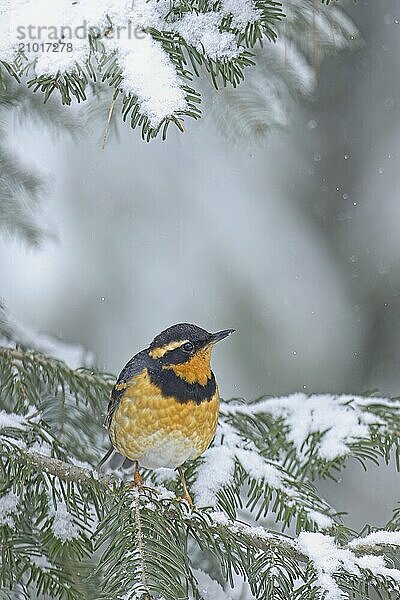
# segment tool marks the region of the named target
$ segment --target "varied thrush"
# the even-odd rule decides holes
[[[149,346],[137,354],[126,364],[113,388],[104,425],[108,431],[113,446],[101,462],[105,461],[115,449],[121,454],[134,462],[134,485],[143,485],[138,466],[154,469],[162,467],[178,469],[187,501],[192,505],[182,467],[186,461],[196,459],[209,447],[215,435],[219,411],[219,393],[215,377],[210,367],[211,351],[214,344],[230,335],[234,330],[230,328],[213,334],[193,324],[181,323],[172,326],[157,335]]]

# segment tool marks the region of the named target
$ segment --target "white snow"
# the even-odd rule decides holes
[[[258,481],[262,481],[273,489],[280,490],[288,495],[287,504],[298,498],[298,491],[291,486],[289,481],[285,480],[279,467],[260,455],[258,451],[252,443],[241,438],[236,432],[233,427],[221,419],[214,443],[202,456],[196,479],[191,488],[196,505],[200,507],[208,506],[214,508],[218,508],[218,493],[222,488],[234,484],[235,464],[241,464],[250,477]],[[304,505],[303,509],[311,520],[321,529],[327,529],[333,525],[332,518],[310,507]]]
[[[252,405],[239,404],[235,405],[229,404],[222,407],[224,414],[242,414],[255,415],[264,413],[283,418],[288,427],[288,439],[293,442],[299,459],[303,462],[308,460],[306,440],[311,433],[322,433],[321,438],[317,445],[318,454],[322,459],[331,460],[350,453],[350,444],[360,439],[369,437],[369,429],[371,425],[385,425],[384,421],[366,409],[368,405],[379,404],[397,409],[400,409],[400,402],[392,401],[382,398],[366,398],[357,396],[345,395],[338,396],[329,394],[308,396],[302,393],[297,393],[286,397],[269,398]]]
[[[49,515],[54,519],[51,528],[54,536],[60,540],[63,543],[79,538],[79,528],[75,522],[72,515],[68,512],[66,504],[62,501],[58,501],[55,509],[52,498],[49,498]]]
[[[121,595],[121,600],[140,600],[142,596],[142,594],[138,595],[134,590],[131,590],[127,592],[122,596]]]
[[[8,446],[15,447],[23,451],[27,451],[27,445],[25,441],[23,440],[11,437],[2,436],[3,440],[6,441]]]
[[[385,578],[390,578],[400,584],[400,570],[392,568],[386,567],[384,556],[370,555],[364,555],[355,559],[355,563],[362,569],[368,570],[372,572],[374,576],[378,577],[381,576]]]
[[[339,547],[335,542],[333,537],[319,533],[301,532],[298,537],[297,542],[298,550],[307,556],[312,562],[317,575],[317,584],[326,594],[323,600],[342,600],[350,597],[339,588],[334,576],[346,571],[357,577],[361,575],[360,569],[366,569],[372,572],[373,576],[379,576],[390,577],[400,583],[400,571],[387,567],[383,556],[368,555],[358,556],[348,548]]]
[[[252,470],[253,476],[258,477],[271,477],[271,485],[275,485],[279,478],[279,473],[272,465],[260,457],[255,449],[250,443],[243,440],[230,425],[221,421],[219,425],[214,443],[202,456],[202,460],[197,472],[196,480],[191,489],[194,495],[195,503],[199,506],[217,507],[217,494],[220,489],[233,483],[236,461],[242,462],[243,466]]]
[[[244,30],[248,23],[253,23],[261,18],[261,12],[254,4],[249,2],[246,0],[222,0],[222,12],[227,15],[232,15],[232,22],[233,26],[240,30]]]
[[[200,593],[203,600],[230,600],[230,598],[224,591],[222,587],[218,582],[213,579],[206,573],[200,569],[193,569],[193,573],[197,581]]]
[[[245,535],[259,539],[268,540],[272,539],[275,540],[280,537],[278,533],[271,533],[261,526],[253,526],[235,521],[230,520],[225,513],[218,511],[213,511],[211,515],[212,520],[215,524],[229,527],[230,531],[234,533],[245,533]],[[282,536],[282,541],[293,546],[295,548],[296,546],[290,538]]]
[[[383,530],[379,531],[373,532],[366,536],[360,538],[356,538],[349,542],[349,547],[354,548],[365,547],[363,546],[385,545],[400,546],[400,531],[388,531]]]
[[[217,524],[224,525],[228,525],[232,523],[228,517],[225,512],[219,511],[215,511],[211,513],[211,517],[213,521]]]
[[[17,429],[24,430],[27,425],[26,419],[22,416],[14,413],[8,413],[2,410],[0,413],[0,431],[3,429]]]
[[[30,562],[45,572],[49,570],[54,570],[55,566],[51,563],[50,563],[48,559],[45,555],[41,554],[30,554],[29,557]]]
[[[6,525],[11,528],[14,527],[14,522],[12,514],[16,512],[19,499],[17,495],[11,491],[6,494],[0,497],[0,525]]]
[[[151,123],[155,127],[166,117],[170,116],[176,111],[186,109],[185,93],[180,86],[180,81],[170,60],[158,41],[153,40],[151,36],[147,35],[140,39],[133,38],[129,40],[113,40],[107,41],[106,45],[109,49],[117,51],[117,63],[121,68],[124,75],[121,86],[126,95],[133,94],[139,98],[141,109],[148,116]]]
[[[330,536],[326,536],[320,533],[316,533],[302,532],[298,537],[298,549],[308,557],[312,562],[317,574],[318,584],[326,593],[325,600],[341,600],[346,597],[342,593],[338,585],[333,577],[334,574],[339,572],[343,564],[347,570],[355,574],[359,572],[353,561],[354,556],[350,550],[338,548],[335,543],[334,538]]]
[[[235,37],[232,33],[226,32],[219,33],[218,28],[221,21],[221,14],[211,12],[204,14],[185,14],[180,21],[174,23],[173,29],[185,39],[189,41],[199,52],[203,52],[211,58],[233,58],[239,54]]]
[[[332,518],[324,514],[314,510],[308,510],[307,512],[310,519],[314,521],[320,530],[323,530],[331,528],[333,526],[334,522]]]
[[[233,482],[234,471],[235,467],[235,453],[229,448],[213,446],[204,453],[201,464],[198,469],[197,477],[190,490],[194,496],[195,504],[199,506],[216,506],[217,502],[217,494],[219,490]]]
[[[165,486],[161,485],[156,485],[158,486],[153,487],[157,494],[157,499],[160,500],[175,499],[176,497],[175,493],[167,489]]]
[[[187,107],[182,81],[168,55],[159,42],[155,41],[146,31],[150,28],[179,34],[188,43],[210,58],[228,59],[238,56],[243,50],[237,43],[234,33],[220,31],[221,24],[226,15],[232,14],[232,25],[242,32],[248,23],[254,23],[261,15],[255,4],[255,0],[223,0],[221,7],[203,12],[187,12],[178,17],[166,20],[171,5],[165,0],[137,0],[133,2],[129,0],[59,0],[52,2],[45,0],[0,0],[0,59],[11,63],[16,56],[19,44],[23,44],[25,54],[30,62],[34,60],[36,74],[54,76],[60,73],[72,73],[89,58],[90,50],[88,35],[93,30],[99,33],[108,53],[115,52],[115,58],[122,71],[122,88],[125,93],[137,96],[143,113],[148,116],[152,125],[156,126],[165,118]],[[50,44],[60,42],[71,45],[62,51],[51,51]]]
[[[235,450],[235,454],[238,459],[252,478],[259,479],[264,479],[273,489],[281,488],[283,484],[282,480],[282,476],[279,470],[273,465],[264,459],[257,451],[239,448]]]
[[[29,449],[28,452],[32,452],[40,454],[46,456],[50,457],[52,452],[52,448],[50,444],[41,440],[40,441],[36,440]]]

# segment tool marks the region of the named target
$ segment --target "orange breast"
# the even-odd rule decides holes
[[[197,404],[193,401],[180,403],[171,397],[163,397],[157,387],[150,380],[146,370],[129,384],[113,416],[110,431],[110,436],[113,444],[120,453],[132,460],[138,460],[140,465],[150,468],[166,467],[176,468],[188,460],[195,459],[205,451],[214,437],[218,421],[219,405],[218,387],[212,399]]]

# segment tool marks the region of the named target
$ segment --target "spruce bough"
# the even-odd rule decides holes
[[[282,104],[289,103],[293,94],[309,95],[314,85],[313,71],[317,72],[317,63],[326,53],[352,47],[358,35],[355,27],[342,11],[333,6],[326,6],[330,1],[300,0],[285,3],[272,0],[219,0],[213,3],[202,0],[167,2],[159,0],[137,0],[131,3],[124,0],[99,0],[95,3],[60,0],[49,9],[47,0],[15,0],[12,10],[7,5],[0,10],[0,86],[5,86],[10,75],[41,95],[46,103],[51,96],[58,96],[65,105],[93,100],[92,104],[99,105],[99,91],[109,91],[105,120],[104,145],[107,140],[112,116],[118,112],[131,127],[140,129],[143,139],[149,141],[160,135],[165,140],[170,123],[184,132],[186,118],[200,119],[201,96],[197,78],[205,76],[219,92],[214,99],[229,105],[228,128],[245,134],[250,130],[257,138],[257,130],[265,131],[282,127],[286,120]],[[257,63],[260,73],[262,94],[251,81],[241,88],[236,103],[230,98],[229,89],[238,87]],[[255,116],[253,107],[255,100],[258,108]],[[274,50],[271,42],[279,42]]]
[[[59,360],[21,348],[0,347],[0,419],[1,475],[0,519],[2,550],[0,573],[1,598],[28,598],[41,594],[49,598],[173,599],[206,599],[217,593],[221,599],[237,597],[237,589],[242,589],[241,598],[311,599],[368,598],[373,588],[385,599],[400,593],[400,572],[396,567],[396,551],[400,545],[399,511],[394,511],[384,530],[372,532],[373,528],[357,533],[346,528],[340,515],[320,497],[312,482],[315,477],[335,477],[352,456],[368,467],[368,462],[393,459],[399,467],[400,401],[375,397],[294,395],[286,398],[264,398],[250,403],[231,401],[223,403],[218,433],[212,447],[197,462],[189,464],[186,474],[197,505],[193,511],[176,497],[182,496],[173,471],[147,472],[146,488],[141,492],[126,485],[129,475],[122,472],[99,473],[94,467],[108,444],[101,423],[113,377],[84,369],[73,370]],[[339,436],[335,427],[340,421],[348,423]],[[331,419],[331,428],[325,427],[323,414]]]

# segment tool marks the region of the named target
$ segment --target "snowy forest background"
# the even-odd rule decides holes
[[[312,99],[298,99],[288,106],[290,124],[284,129],[271,132],[261,146],[223,120],[224,106],[206,81],[203,86],[205,117],[198,123],[189,122],[185,134],[170,130],[167,142],[142,143],[138,134],[114,121],[105,149],[100,150],[108,104],[93,105],[91,124],[83,126],[83,110],[54,112],[53,121],[63,120],[45,129],[33,112],[2,110],[1,129],[11,131],[6,143],[45,183],[39,211],[34,212],[46,235],[34,246],[5,232],[0,241],[1,294],[11,314],[28,327],[90,351],[100,369],[117,373],[126,360],[165,326],[185,319],[213,330],[234,326],[239,333],[213,358],[223,396],[252,398],[266,394],[286,394],[293,391],[361,393],[377,388],[382,395],[396,395],[400,389],[400,291],[398,218],[400,122],[399,86],[400,16],[397,0],[363,0],[357,3],[342,3],[360,31],[364,43],[324,60],[318,70],[318,84]],[[349,525],[356,528],[371,520],[382,526],[397,499],[398,480],[389,469],[369,467],[368,478],[356,464],[347,470],[340,484],[322,483],[323,495],[338,507],[357,508]],[[284,102],[275,97],[275,109],[284,111]]]

